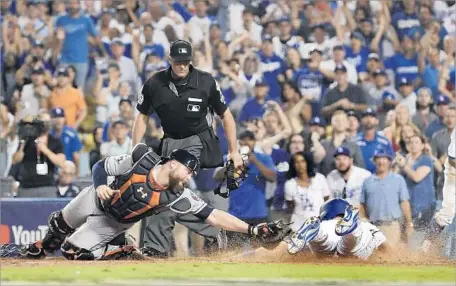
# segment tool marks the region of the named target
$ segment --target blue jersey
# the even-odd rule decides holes
[[[65,38],[63,42],[63,46],[61,52],[61,62],[66,63],[88,63],[89,51],[88,35],[97,36],[97,33],[95,29],[92,21],[89,17],[83,16],[76,18],[72,18],[67,15],[65,15],[58,18],[56,22],[56,28],[63,27],[65,31]]]
[[[277,173],[276,189],[274,194],[273,203],[274,208],[279,210],[283,209],[285,200],[284,195],[284,186],[287,179],[287,174],[289,170],[290,154],[277,146],[274,146],[272,150],[271,157],[274,163]]]
[[[392,18],[392,24],[394,27],[400,39],[411,31],[419,29],[421,25],[417,14],[415,13],[410,14],[406,14],[403,10],[399,12],[395,13]]]
[[[345,52],[346,54],[345,59],[354,66],[355,66],[358,73],[361,72],[366,72],[367,70],[367,66],[368,56],[370,52],[369,49],[364,46],[361,49],[359,53],[355,53],[351,47],[349,46],[345,46]]]
[[[261,118],[264,114],[265,112],[265,108],[264,104],[260,104],[256,99],[257,98],[250,98],[244,105],[240,113],[238,120],[241,122],[249,121],[249,120],[257,118]]]
[[[60,138],[62,144],[64,149],[64,153],[66,158],[66,160],[73,161],[73,153],[78,152],[82,149],[82,144],[80,140],[76,131],[72,128],[68,126],[64,126]],[[55,132],[50,131],[51,135],[55,136]]]
[[[374,140],[370,141],[366,140],[363,133],[360,133],[357,138],[357,143],[360,147],[363,157],[365,164],[365,168],[372,173],[375,173],[376,167],[373,161],[373,155],[377,149],[381,149],[385,150],[390,154],[394,154],[393,148],[389,140],[385,137],[377,133],[376,134]]]
[[[284,73],[285,69],[285,64],[283,60],[278,56],[274,54],[270,57],[265,56],[262,52],[259,53],[260,63],[260,71],[262,72],[264,80],[268,83],[269,89],[269,99],[279,100],[281,95],[281,88],[278,82],[277,77],[282,73]]]
[[[389,58],[384,61],[385,68],[394,71],[395,75],[395,79],[396,87],[399,82],[401,78],[405,77],[412,83],[418,76],[419,78],[418,57],[416,53],[412,58],[408,59],[401,53],[399,53]]]
[[[232,215],[241,219],[259,219],[268,217],[268,212],[265,194],[266,180],[262,177],[260,171],[251,161],[248,167],[248,176],[238,189],[230,193],[229,202],[229,207],[228,212]],[[254,152],[257,159],[266,167],[270,169],[275,169],[273,159],[268,155]]]
[[[324,91],[326,87],[324,83],[324,77],[322,73],[318,70],[313,70],[307,67],[304,67],[295,72],[294,76],[294,80],[296,83],[302,95],[313,95],[316,99],[317,102],[319,102]]]

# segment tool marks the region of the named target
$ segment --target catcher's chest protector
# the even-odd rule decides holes
[[[149,152],[136,162],[130,171],[125,174],[116,177],[114,182],[109,186],[115,190],[120,190],[119,194],[114,195],[111,199],[104,201],[103,207],[108,216],[121,223],[134,223],[161,210],[166,209],[168,204],[177,198],[182,193],[175,193],[158,189],[153,184],[153,178],[152,174],[154,166],[160,161],[160,157],[153,152]]]

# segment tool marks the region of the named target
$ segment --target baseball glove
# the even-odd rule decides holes
[[[227,198],[229,197],[231,191],[239,188],[242,183],[248,176],[247,172],[248,170],[248,159],[243,157],[243,168],[240,170],[236,170],[233,161],[231,160],[228,161],[225,167],[225,178],[223,181],[214,191],[215,194]]]
[[[281,220],[272,222],[264,223],[254,226],[250,225],[248,231],[251,236],[256,238],[261,242],[262,246],[268,249],[274,248],[282,241],[288,236],[290,235],[292,231],[288,224],[285,223]]]

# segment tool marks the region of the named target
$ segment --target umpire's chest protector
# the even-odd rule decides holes
[[[153,152],[149,152],[137,161],[130,171],[125,174],[116,177],[115,181],[110,185],[111,189],[120,190],[120,193],[115,195],[110,199],[103,202],[103,208],[108,216],[121,223],[134,223],[161,210],[166,209],[168,204],[177,199],[182,194],[157,189],[152,185],[153,177],[152,173],[155,166],[159,163],[161,158]]]
[[[150,93],[153,108],[159,116],[165,133],[171,135],[176,139],[189,137],[199,133],[208,128],[206,117],[208,112],[210,88],[209,81],[204,81],[205,77],[201,75],[199,71],[193,70],[190,75],[186,86],[178,92],[178,88],[173,83],[169,81],[169,71],[164,71],[156,75],[156,80],[153,86],[153,92]]]

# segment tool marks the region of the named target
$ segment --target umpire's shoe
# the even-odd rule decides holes
[[[37,241],[37,242],[25,245],[20,250],[20,255],[25,258],[38,259],[44,258],[46,255],[44,250],[42,247],[42,241]]]
[[[309,242],[315,238],[318,233],[320,226],[321,221],[319,217],[315,217],[315,216],[308,219],[301,227],[297,232],[292,235],[291,239],[288,243],[288,250],[289,254],[295,254],[303,249]]]

